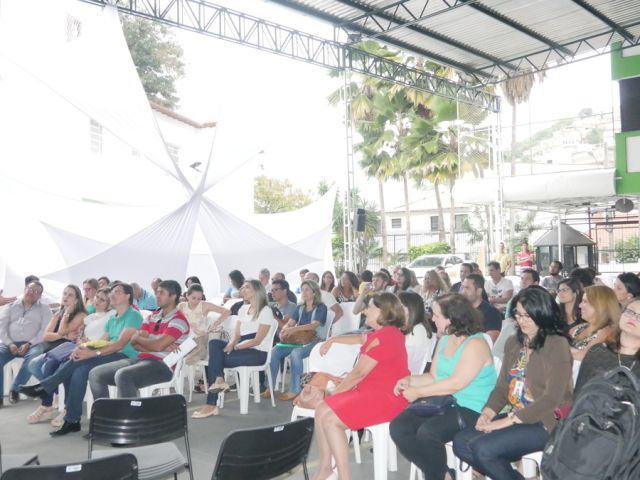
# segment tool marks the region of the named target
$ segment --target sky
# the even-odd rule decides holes
[[[340,86],[340,81],[329,77],[327,70],[301,62],[190,32],[175,30],[176,36],[185,51],[186,75],[178,84],[181,113],[200,121],[217,120],[219,125],[216,153],[224,162],[240,162],[252,157],[250,172],[288,179],[295,185],[312,194],[320,180],[325,179],[344,187],[346,167],[346,147],[342,108],[329,106],[327,96]],[[549,70],[544,81],[534,87],[529,103],[518,107],[519,140],[548,125],[548,121],[575,116],[583,107],[590,107],[596,112],[611,112],[615,101],[615,85],[611,80],[608,54]],[[333,31],[331,26],[270,2],[255,0],[243,0],[243,2],[221,1],[216,2],[237,10],[327,38],[332,38]],[[368,199],[378,201],[376,181],[366,179],[356,163],[356,185]],[[394,207],[403,204],[401,183],[391,181],[386,185],[387,207]],[[511,108],[504,100],[500,123],[505,127],[511,123]],[[504,131],[503,145],[510,140],[510,132]],[[417,198],[421,192],[412,192]]]

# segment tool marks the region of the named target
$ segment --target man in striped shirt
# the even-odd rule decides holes
[[[180,284],[173,280],[161,281],[157,290],[157,301],[159,309],[147,317],[143,322],[139,333],[135,334],[131,340],[132,346],[140,352],[136,358],[122,360],[97,367],[91,371],[89,380],[94,398],[108,398],[109,394],[108,389],[109,385],[115,385],[118,390],[118,396],[125,398],[137,397],[139,388],[170,381],[173,375],[172,368],[168,367],[164,362],[165,357],[178,348],[189,336],[189,324],[185,316],[177,307],[182,292]]]

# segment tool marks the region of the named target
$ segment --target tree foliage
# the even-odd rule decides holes
[[[131,55],[146,94],[150,100],[168,108],[175,109],[179,103],[175,82],[184,75],[183,49],[177,42],[171,32],[165,25],[142,18],[123,15],[121,19],[124,33]]]
[[[310,204],[312,201],[311,197],[299,189],[294,187],[289,180],[273,178],[262,175],[255,179],[254,184],[254,209],[255,213],[280,213],[298,209]]]
[[[409,252],[410,260],[413,260],[423,255],[432,254],[446,254],[451,252],[451,247],[448,243],[444,242],[435,242],[421,245],[411,246]]]
[[[636,263],[640,258],[640,240],[638,236],[634,235],[635,236],[630,236],[626,239],[616,242],[615,247],[615,261],[621,263]]]

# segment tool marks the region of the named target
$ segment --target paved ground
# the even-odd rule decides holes
[[[220,445],[227,433],[234,429],[254,427],[288,421],[291,413],[291,402],[276,402],[276,408],[272,408],[269,401],[262,401],[259,405],[250,400],[248,415],[240,415],[238,402],[235,393],[228,393],[225,400],[225,407],[219,416],[200,420],[189,420],[191,450],[194,467],[195,480],[206,480],[211,478]],[[18,405],[8,405],[5,397],[5,406],[0,409],[0,440],[3,453],[36,452],[42,464],[64,463],[87,459],[87,441],[81,437],[87,432],[88,424],[83,420],[83,432],[70,434],[60,438],[51,438],[47,433],[53,429],[48,423],[29,425],[25,419],[39,404],[33,400],[22,400]],[[373,457],[370,451],[370,444],[363,444],[361,448],[362,456],[362,464],[356,465],[351,452],[353,478],[366,480],[373,479]],[[398,472],[388,474],[389,480],[407,479],[409,475],[409,464],[399,455],[398,462]],[[204,403],[204,394],[194,394],[193,402],[189,406],[189,414]],[[316,448],[312,443],[309,465],[311,475],[315,470]],[[300,479],[305,478],[300,469],[282,478]],[[183,448],[184,443],[177,441],[178,447]],[[184,474],[179,477],[184,480],[188,475]]]

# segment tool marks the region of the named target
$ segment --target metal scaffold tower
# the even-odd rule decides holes
[[[344,83],[343,88],[343,99],[345,106],[345,115],[344,119],[345,125],[346,149],[346,176],[347,182],[343,212],[344,251],[345,270],[353,270],[355,266],[355,258],[353,224],[353,215],[354,211],[352,191],[355,185],[354,174],[354,157],[353,128],[351,78],[350,69],[343,70]]]

